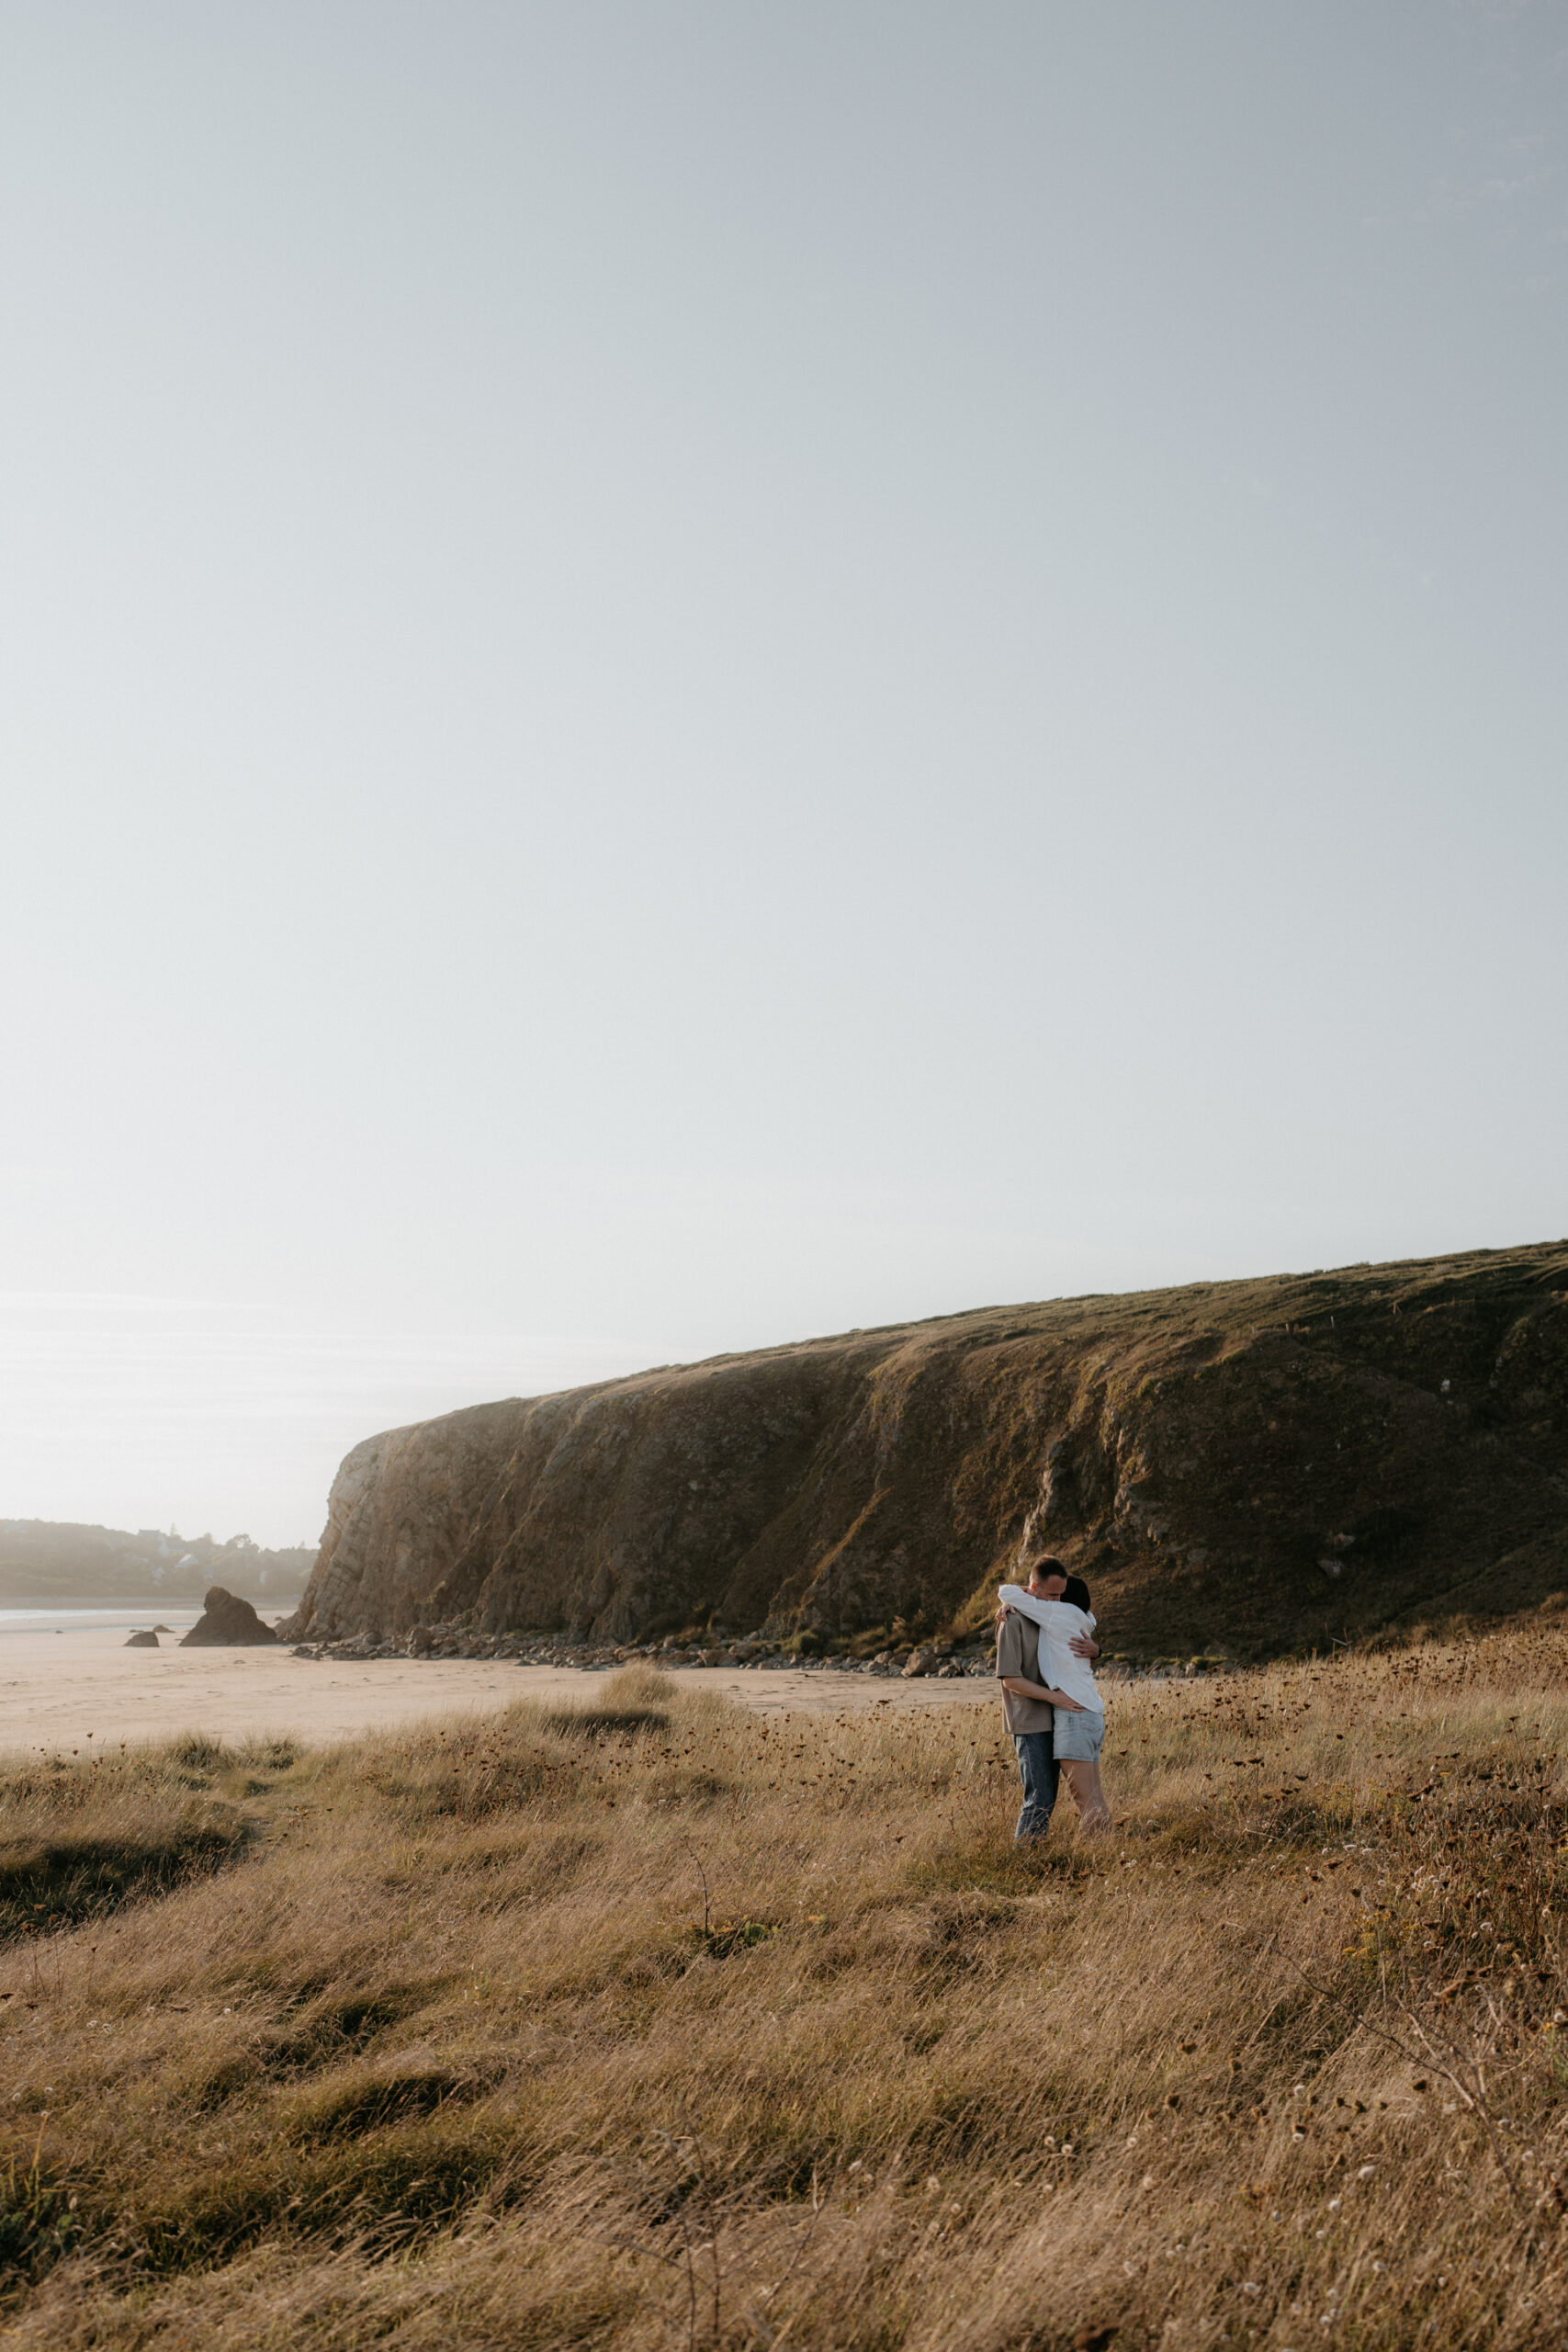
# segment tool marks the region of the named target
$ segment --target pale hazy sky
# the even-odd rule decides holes
[[[1568,1228],[1563,1054],[1568,464],[1568,6],[1224,0],[726,5],[0,0],[4,840],[0,1512],[313,1536],[336,1458],[371,1428],[460,1403],[775,1340],[1016,1299],[1554,1238]]]

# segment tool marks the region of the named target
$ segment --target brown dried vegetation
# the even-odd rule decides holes
[[[772,1719],[631,1670],[582,1721],[532,1707],[297,1758],[281,1744],[232,1755],[210,1744],[13,1769],[0,1792],[0,1864],[94,1848],[185,1859],[98,1876],[94,1899],[64,1920],[29,1906],[5,1951],[0,2241],[11,2280],[0,2340],[20,2352],[243,2347],[846,2347],[848,2352],[1291,2345],[1547,2346],[1568,2321],[1563,2125],[1564,1643],[1549,1634],[1134,1689],[1113,1698],[1107,1766],[1118,1830],[1092,1848],[1061,1817],[1043,1853],[1012,1849],[1013,1770],[990,1706]]]

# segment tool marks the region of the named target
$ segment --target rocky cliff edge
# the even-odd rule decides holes
[[[917,1634],[975,1624],[1000,1576],[1032,1550],[1055,1553],[1089,1579],[1110,1647],[1258,1655],[1411,1623],[1556,1605],[1568,1581],[1568,1242],[1450,1258],[987,1310],[674,1367],[548,1396],[488,1404],[367,1439],[346,1457],[331,1494],[327,1531],[299,1611],[286,1634],[387,1638],[457,1616],[479,1628],[623,1642],[669,1630],[815,1632],[838,1639],[881,1626]]]

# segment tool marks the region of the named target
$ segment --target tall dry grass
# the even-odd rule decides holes
[[[1043,1853],[1011,1849],[1016,1779],[994,1705],[775,1719],[628,1670],[580,1715],[519,1705],[502,1715],[301,1756],[281,1742],[231,1754],[195,1736],[164,1750],[17,1768],[4,1783],[0,1895],[11,1901],[0,2119],[0,2246],[12,2268],[0,2339],[17,2347],[607,2346],[958,2347],[1543,2346],[1565,2333],[1562,1979],[1564,1644],[1543,1636],[1116,1694],[1105,1763],[1117,1832],[1086,1848],[1064,1812]]]

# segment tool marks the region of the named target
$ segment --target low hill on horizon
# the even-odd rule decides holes
[[[881,1627],[915,1635],[973,1625],[987,1613],[996,1583],[1030,1553],[1053,1553],[1089,1578],[1111,1652],[1261,1656],[1461,1617],[1493,1618],[1562,1600],[1568,1585],[1568,1241],[1442,1258],[985,1310],[648,1372],[556,1396],[484,1405],[368,1439],[347,1456],[333,1485],[324,1541],[292,1630],[315,1636],[398,1634],[435,1620],[609,1641],[694,1628],[845,1637]]]
[[[152,1529],[130,1532],[92,1524],[0,1518],[0,1606],[12,1607],[198,1601],[215,1581],[254,1601],[288,1600],[301,1591],[316,1555],[309,1546],[273,1550],[255,1545],[246,1534],[217,1543],[209,1533],[190,1540]]]

